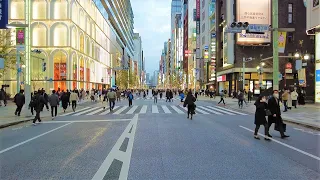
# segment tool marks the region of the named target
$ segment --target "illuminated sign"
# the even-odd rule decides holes
[[[315,81],[315,102],[320,103],[320,63],[317,62],[316,64],[315,73],[316,74]]]
[[[199,22],[200,19],[200,0],[196,0],[196,17]]]
[[[218,76],[217,78],[217,82],[222,82],[226,81],[226,75],[221,75],[223,76]]]
[[[25,43],[25,29],[23,28],[17,28],[16,31],[16,45],[24,45]]]
[[[261,0],[257,1],[247,0],[238,0],[237,3],[237,8],[236,21],[239,22],[247,22],[250,24],[257,24],[270,25],[271,23],[271,0]],[[237,34],[237,44],[255,44],[270,43],[271,41],[271,36],[270,32],[268,32],[264,34],[252,34],[248,33],[244,34],[240,33]]]

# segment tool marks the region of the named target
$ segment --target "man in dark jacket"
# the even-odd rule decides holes
[[[1,88],[0,93],[0,106],[5,106],[6,93],[5,92],[3,88]]]
[[[17,107],[15,113],[15,115],[21,116],[20,115],[23,105],[25,104],[25,97],[23,93],[25,92],[22,90],[21,89],[19,93],[15,95],[14,100],[15,103]]]
[[[52,92],[52,95],[49,96],[49,103],[51,107],[51,111],[52,119],[57,116],[57,107],[59,104],[59,99],[57,95],[56,96],[56,92],[54,89]],[[55,113],[52,112],[56,111],[55,112]]]
[[[271,137],[272,137],[269,133],[269,129],[273,122],[274,123],[275,123],[278,128],[281,135],[281,139],[282,138],[290,137],[284,134],[283,123],[281,115],[281,112],[279,104],[279,94],[278,90],[274,90],[273,93],[273,97],[270,98],[268,102],[268,107],[271,112],[272,115],[268,116],[268,136]]]
[[[40,94],[42,94],[42,92],[43,91],[39,90],[38,91],[34,96],[34,104],[36,105],[34,105],[36,113],[35,119],[33,121],[33,125],[37,125],[36,124],[37,119],[40,123],[41,122],[40,115],[41,110],[44,105],[45,101],[44,97]]]

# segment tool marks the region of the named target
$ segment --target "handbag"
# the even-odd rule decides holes
[[[269,109],[265,109],[266,116],[271,116],[272,114],[270,110]]]
[[[279,124],[280,123],[275,123],[274,130],[279,131],[279,126],[278,128]],[[284,123],[282,123],[284,133],[285,131],[286,133],[286,124]]]

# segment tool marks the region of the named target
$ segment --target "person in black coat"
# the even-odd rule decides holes
[[[268,136],[268,124],[266,118],[266,111],[268,108],[268,104],[266,102],[266,97],[264,96],[259,96],[259,97],[255,103],[254,105],[256,106],[255,117],[255,119],[254,124],[256,125],[254,134],[254,138],[256,139],[260,139],[258,135],[258,131],[260,127],[260,125],[263,125],[265,129],[265,140],[270,140]]]
[[[15,103],[17,107],[15,113],[15,115],[21,116],[20,115],[23,105],[25,104],[25,97],[23,93],[25,92],[23,90],[19,90],[21,91],[15,95],[14,100]]]
[[[268,116],[268,136],[271,137],[272,137],[269,133],[269,129],[272,124],[273,123],[277,124],[276,125],[279,129],[280,135],[281,133],[281,138],[283,138],[290,137],[284,134],[283,123],[281,115],[281,112],[279,102],[280,102],[279,98],[279,94],[278,90],[274,90],[273,92],[273,96],[269,99],[268,104],[268,108],[271,112],[271,114],[272,115]]]
[[[64,111],[64,113],[67,108],[69,103],[70,103],[69,98],[70,100],[70,95],[69,97],[68,93],[62,92],[61,100],[63,109]]]
[[[196,99],[193,95],[190,89],[189,91],[183,105],[185,107],[187,107],[188,111],[187,110],[188,115],[187,118],[189,118],[189,113],[190,115],[190,117],[191,121],[194,113],[195,115],[195,110],[196,106],[195,103]]]
[[[46,102],[46,101],[43,95],[42,96],[42,92],[43,91],[39,90],[38,91],[34,96],[34,100],[33,98],[34,104],[34,108],[36,112],[36,115],[33,121],[33,125],[37,125],[36,124],[37,119],[40,123],[41,121],[40,116],[40,112],[41,112],[43,107]]]

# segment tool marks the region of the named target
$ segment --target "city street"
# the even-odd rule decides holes
[[[196,102],[197,106],[196,114],[192,120],[186,118],[186,111],[176,96],[173,102],[158,99],[158,103],[154,104],[152,98],[144,99],[136,96],[132,106],[128,108],[128,100],[117,101],[115,109],[111,112],[107,108],[103,110],[101,103],[91,104],[87,106],[81,106],[75,112],[69,112],[58,117],[54,120],[47,120],[33,127],[30,122],[9,127],[0,130],[0,179],[21,179],[26,180],[49,179],[135,179],[139,180],[146,179],[182,179],[275,179],[294,179],[299,180],[320,178],[320,163],[319,144],[320,132],[296,125],[287,124],[287,133],[291,137],[281,140],[279,132],[273,130],[273,125],[270,129],[270,133],[273,137],[272,141],[259,140],[253,139],[254,115],[226,108],[213,102],[201,100]],[[259,133],[264,134],[264,130],[261,126]]]

